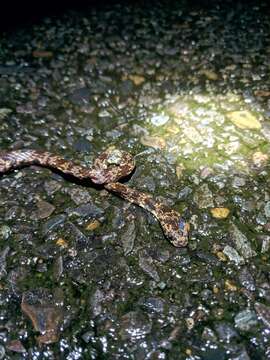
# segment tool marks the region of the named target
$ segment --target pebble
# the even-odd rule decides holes
[[[265,253],[269,251],[270,247],[270,236],[266,235],[262,235],[261,239],[262,239],[261,253]]]
[[[64,211],[70,216],[87,217],[91,217],[93,218],[101,216],[104,214],[104,210],[93,204],[89,203],[85,204],[83,204],[76,208],[68,208]]]
[[[255,291],[256,288],[254,279],[253,277],[247,268],[248,267],[243,267],[245,268],[242,268],[239,274],[239,280],[242,286],[248,290],[251,291]]]
[[[218,322],[215,326],[215,330],[218,335],[219,339],[225,343],[229,343],[232,339],[237,338],[238,338],[238,334],[233,328],[230,324],[223,322],[219,323]]]
[[[133,250],[137,232],[136,233],[136,228],[135,223],[136,222],[132,221],[128,223],[127,226],[124,231],[120,238],[122,245],[123,245],[124,255],[128,255]]]
[[[81,105],[88,104],[90,100],[91,94],[91,92],[89,88],[83,87],[84,88],[79,88],[73,91],[73,93],[69,96],[69,100],[75,105]]]
[[[5,347],[4,346],[0,344],[0,360],[4,359],[6,354],[5,349]]]
[[[220,208],[214,208],[210,210],[213,217],[219,219],[223,219],[227,218],[230,212],[231,211],[227,208],[222,208],[222,207]]]
[[[197,129],[194,127],[188,126],[190,127],[184,127],[182,130],[184,134],[192,143],[197,144],[203,142],[203,138]]]
[[[142,313],[137,311],[132,311],[122,316],[120,323],[121,325],[121,329],[120,334],[123,340],[127,340],[138,341],[138,340],[143,338],[148,334],[150,333],[152,326],[152,324],[148,317]]]
[[[188,197],[192,192],[193,191],[191,187],[186,186],[179,192],[178,197],[178,199],[181,200],[186,200]]]
[[[62,324],[63,316],[63,312],[60,306],[56,305],[52,297],[47,295],[47,290],[40,289],[36,291],[30,291],[23,293],[22,299],[21,306],[22,311],[29,317],[32,322],[34,329],[41,334],[37,339],[40,344],[49,344],[58,342],[60,334],[60,329]]]
[[[169,116],[164,114],[158,114],[153,116],[152,117],[150,120],[151,122],[154,126],[161,126],[166,124],[169,120]]]
[[[189,106],[180,96],[176,101],[171,104],[167,106],[166,111],[173,117],[175,122],[177,123],[181,123],[181,120],[183,120],[190,110]]]
[[[90,222],[86,225],[85,229],[89,231],[93,231],[100,227],[101,225],[101,224],[98,220],[94,220]]]
[[[266,217],[269,218],[270,218],[270,201],[266,202],[266,203],[264,207],[264,212]]]
[[[214,207],[213,196],[213,195],[209,188],[207,184],[205,183],[206,184],[202,184],[196,191],[194,195],[194,201],[197,205],[199,209],[203,209],[211,207]]]
[[[53,56],[53,52],[49,51],[41,50],[36,50],[32,52],[32,56],[36,58],[52,58]]]
[[[0,239],[7,240],[10,236],[12,232],[9,226],[7,225],[2,225],[0,228]]]
[[[14,352],[19,353],[25,353],[26,351],[25,347],[23,345],[20,340],[14,340],[10,341],[7,345],[7,349]]]
[[[86,139],[82,138],[79,139],[79,140],[75,142],[73,147],[74,147],[75,150],[81,153],[90,153],[92,149],[92,145],[90,141]]]
[[[266,327],[270,329],[270,307],[263,304],[259,302],[256,302],[254,306],[257,314],[260,320],[262,320],[262,321]]]
[[[46,222],[43,226],[43,233],[45,234],[54,229],[55,229],[65,221],[67,215],[61,214],[52,218]]]
[[[12,114],[12,110],[8,108],[0,108],[0,120],[4,120],[11,112]]]
[[[246,185],[246,180],[244,178],[238,177],[234,177],[232,182],[232,186],[235,188],[242,187]]]
[[[145,78],[143,76],[139,75],[129,75],[129,79],[132,80],[135,85],[138,86],[145,82]]]
[[[241,256],[239,254],[234,248],[228,245],[226,245],[223,250],[223,252],[229,259],[229,260],[233,261],[237,264],[239,264],[239,265],[244,263],[244,258]]]
[[[237,251],[246,259],[250,258],[251,257],[256,256],[256,252],[252,249],[249,241],[245,235],[233,224],[231,224],[230,229],[230,234],[233,241],[236,247]]]
[[[46,182],[45,182],[44,186],[45,190],[46,191],[48,195],[52,195],[58,191],[61,187],[62,185],[59,181],[51,180]]]
[[[233,111],[235,112],[231,112],[227,113],[227,116],[230,121],[239,128],[242,129],[255,129],[257,130],[261,129],[261,124],[253,114],[248,111]]]
[[[79,205],[91,202],[92,200],[92,199],[88,191],[84,189],[76,188],[74,188],[69,191],[70,196],[73,202],[77,205]]]
[[[55,210],[55,207],[51,204],[45,201],[41,200],[37,202],[36,207],[37,205],[37,210],[32,213],[31,217],[33,220],[37,220],[44,219],[50,217]]]
[[[143,271],[157,282],[161,281],[160,280],[160,278],[155,266],[154,267],[153,260],[149,257],[144,256],[146,255],[140,255],[139,260],[139,266]]]
[[[152,147],[156,149],[164,149],[166,146],[166,141],[162,137],[146,135],[143,135],[140,139],[141,144],[148,147]]]
[[[214,72],[210,70],[208,70],[204,69],[206,70],[201,70],[200,73],[206,76],[207,79],[210,80],[214,81],[218,80],[218,76],[217,73]]]
[[[253,327],[257,325],[258,321],[257,320],[256,312],[249,309],[245,309],[247,310],[243,310],[236,314],[234,320],[236,328],[237,328],[243,331],[250,331]]]
[[[252,160],[254,165],[259,168],[264,166],[267,162],[269,158],[270,157],[266,154],[259,151],[256,151],[252,156]]]
[[[165,304],[164,300],[161,298],[154,297],[150,297],[141,301],[141,304],[148,312],[153,313],[160,313],[160,314],[164,312],[164,308]]]

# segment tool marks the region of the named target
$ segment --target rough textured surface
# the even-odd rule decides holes
[[[153,360],[268,359],[270,352],[270,268],[269,261],[270,239],[270,170],[269,165],[270,143],[270,88],[269,63],[270,45],[269,4],[265,1],[196,1],[177,0],[136,2],[136,6],[125,1],[118,5],[117,0],[107,5],[45,18],[0,36],[0,150],[34,149],[53,153],[89,168],[93,165],[95,157],[111,146],[135,155],[136,169],[126,183],[130,188],[155,194],[156,198],[191,221],[190,241],[186,248],[176,248],[166,241],[158,223],[148,212],[111,194],[107,190],[69,181],[48,169],[34,166],[12,172],[0,178],[0,359],[60,359]],[[34,294],[38,291],[48,294],[43,303],[63,311],[62,321],[55,327],[59,341],[39,347],[37,340],[44,328],[21,310],[22,294]],[[240,125],[232,122],[227,114],[238,112],[248,115]],[[213,217],[213,209],[228,209],[226,217]],[[42,305],[42,317],[47,314],[39,297],[28,305],[36,307]]]

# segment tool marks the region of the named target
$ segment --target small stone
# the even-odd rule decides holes
[[[5,353],[6,355],[5,351],[5,347],[4,346],[0,344],[0,360],[4,359],[5,357]]]
[[[186,318],[185,321],[186,325],[188,330],[190,330],[194,327],[195,323],[195,322],[193,318]]]
[[[261,129],[261,123],[257,120],[255,116],[248,111],[233,111],[235,112],[231,112],[227,113],[227,116],[230,121],[239,128],[242,129]]]
[[[33,220],[37,220],[44,219],[48,217],[54,212],[55,208],[53,205],[45,201],[41,200],[37,202],[37,206],[38,210],[33,213],[31,217]]]
[[[244,258],[238,254],[238,252],[232,247],[228,245],[226,245],[223,250],[223,253],[228,257],[230,261],[234,261],[237,264],[243,264],[244,262]]]
[[[97,289],[93,295],[91,299],[91,307],[93,314],[94,318],[95,317],[101,314],[102,310],[102,302],[104,301],[105,297],[105,295],[101,290]]]
[[[236,246],[237,251],[239,251],[242,256],[246,259],[251,257],[256,256],[256,252],[252,249],[249,241],[245,235],[235,226],[237,225],[232,224],[230,228],[230,234]]]
[[[176,175],[178,179],[182,178],[183,174],[183,172],[185,169],[184,165],[180,164],[182,165],[177,165],[175,169]]]
[[[97,220],[94,220],[90,222],[86,225],[85,229],[89,231],[93,231],[97,229],[99,226],[100,228],[101,223]]]
[[[179,192],[178,197],[178,199],[181,200],[186,200],[188,196],[192,193],[192,188],[187,186],[186,186]]]
[[[192,142],[195,144],[201,143],[203,140],[202,136],[201,135],[198,130],[194,127],[190,127],[192,126],[188,127],[184,127],[183,130],[184,135]]]
[[[91,340],[95,338],[95,332],[92,330],[85,332],[82,336],[82,340],[83,338],[84,342],[88,344],[88,342],[89,344]]]
[[[22,297],[21,308],[24,313],[29,317],[32,322],[34,329],[41,334],[38,338],[38,342],[41,344],[49,344],[57,342],[59,338],[63,317],[63,311],[62,306],[57,305],[52,296],[44,289],[37,289],[39,290],[25,292]]]
[[[223,252],[219,251],[218,252],[217,250],[216,255],[220,261],[226,262],[227,260],[227,258]]]
[[[62,238],[58,238],[60,239],[57,239],[56,243],[59,247],[66,248],[68,247],[68,243]]]
[[[268,328],[270,328],[270,307],[258,302],[256,303],[255,304],[255,309],[257,314],[260,320],[261,319],[263,321],[264,325]]]
[[[165,302],[164,301],[162,298],[155,297],[151,297],[149,298],[148,298],[143,301],[142,302],[142,306],[148,310],[148,312],[163,313],[164,309]]]
[[[0,120],[2,120],[8,116],[12,111],[11,109],[5,108],[0,108]]]
[[[10,341],[7,345],[7,349],[14,352],[18,353],[22,353],[26,352],[26,350],[22,344],[20,340],[14,340]]]
[[[75,105],[84,105],[89,103],[91,95],[91,92],[89,88],[83,87],[84,88],[79,88],[74,90],[73,92],[69,97],[70,101]]]
[[[6,225],[2,225],[0,228],[0,239],[6,240],[10,237],[11,233],[11,231],[10,227]]]
[[[232,326],[224,322],[219,323],[215,324],[215,329],[217,333],[220,340],[226,343],[230,343],[233,338],[237,338],[238,336],[237,332],[234,330]]]
[[[213,197],[212,193],[209,188],[207,184],[204,184],[199,187],[194,195],[194,200],[197,205],[199,209],[209,208],[210,207],[214,207]]]
[[[252,329],[253,327],[257,325],[257,317],[255,312],[251,310],[247,309],[240,312],[235,316],[234,320],[236,328],[237,328],[243,331],[248,331]]]
[[[76,188],[75,188],[70,191],[70,196],[72,200],[73,200],[76,205],[79,205],[91,202],[91,197],[88,191],[84,189]]]
[[[264,212],[266,217],[269,218],[270,218],[270,201],[269,201],[265,204],[264,208]]]
[[[45,190],[49,196],[50,195],[51,195],[58,191],[61,187],[62,186],[60,182],[59,181],[51,180],[49,181],[47,181],[44,185]]]
[[[227,218],[230,212],[231,211],[227,208],[219,207],[221,208],[214,208],[210,210],[213,217],[219,219],[223,219]]]
[[[120,239],[123,245],[124,254],[127,255],[132,251],[134,246],[134,242],[136,238],[136,230],[135,223],[136,222],[132,221],[127,225],[127,227],[122,235]]]
[[[261,253],[266,253],[270,248],[270,236],[266,235],[262,236],[262,242]]]
[[[161,281],[158,273],[153,263],[152,264],[153,260],[149,257],[147,257],[143,255],[144,256],[140,256],[139,261],[139,265],[140,267],[143,271],[157,282]]]
[[[90,152],[92,149],[92,145],[90,141],[86,139],[82,138],[81,138],[76,142],[74,144],[74,149],[79,152],[82,153],[90,153]]]
[[[229,291],[234,292],[238,290],[237,286],[231,282],[231,281],[227,279],[226,281],[225,279],[225,289]]]
[[[45,234],[50,231],[56,228],[62,224],[65,221],[66,217],[64,214],[62,214],[54,217],[47,221],[43,226],[43,233],[45,233]]]
[[[245,267],[240,271],[239,276],[239,280],[242,286],[248,290],[251,291],[255,291],[256,288],[255,285],[254,279],[250,272],[248,271],[247,267]]]
[[[187,115],[189,111],[189,105],[185,102],[179,97],[178,99],[167,107],[167,112],[173,117],[175,122],[179,124]]]
[[[120,334],[122,339],[125,340],[131,340],[135,341],[144,337],[148,334],[149,334],[152,328],[152,324],[148,317],[143,314],[142,312],[132,311],[122,316],[120,323],[121,325],[121,329]]]
[[[89,203],[85,204],[84,204],[74,209],[75,208],[69,208],[64,211],[70,216],[87,217],[92,217],[94,218],[103,215],[104,213],[103,209],[100,208],[93,204]]]
[[[156,149],[164,149],[166,146],[166,141],[161,137],[155,136],[145,135],[140,138],[140,140],[141,144],[145,146],[152,147]]]
[[[169,121],[169,116],[167,115],[162,114],[159,114],[152,116],[151,120],[150,118],[151,123],[155,126],[161,126],[165,124]]]
[[[257,152],[255,152],[252,156],[252,160],[254,165],[259,168],[265,165],[267,162],[269,158],[270,157],[266,154],[259,151]]]
[[[255,96],[262,97],[270,97],[270,91],[264,90],[257,90],[254,92]]]
[[[238,177],[234,177],[234,178],[232,182],[232,186],[235,188],[241,187],[245,186],[246,182],[244,178]]]
[[[144,81],[145,83],[145,78],[143,76],[139,75],[129,75],[129,79],[137,86],[141,85]]]
[[[36,50],[32,52],[33,57],[38,58],[52,58],[53,56],[53,52],[49,51],[41,50]]]
[[[201,70],[200,73],[204,75],[205,75],[205,77],[209,80],[210,80],[214,81],[218,79],[218,77],[217,73],[216,73],[213,71],[205,69],[206,70]]]

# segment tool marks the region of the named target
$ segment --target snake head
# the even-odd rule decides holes
[[[171,210],[166,213],[165,212],[162,214],[160,213],[158,218],[160,222],[163,229],[165,235],[169,240],[172,244],[173,246],[178,247],[185,247],[188,243],[190,224],[183,219],[178,212],[174,211],[175,210]]]

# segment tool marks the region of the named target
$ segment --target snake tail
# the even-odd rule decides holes
[[[63,159],[62,157],[52,154],[48,152],[42,152],[34,150],[15,150],[0,154],[0,173],[4,173],[9,171],[23,166],[38,165],[43,167],[50,168],[60,171],[65,174],[74,176],[82,180],[90,177],[89,170],[73,163],[72,161]]]

